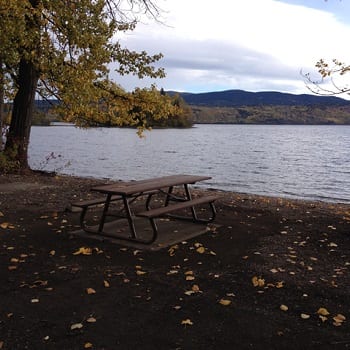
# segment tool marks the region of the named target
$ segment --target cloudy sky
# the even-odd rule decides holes
[[[321,58],[330,60],[334,58],[350,63],[348,40],[350,36],[350,0],[344,0],[169,0],[155,0],[163,11],[159,23],[144,18],[134,31],[122,37],[121,42],[130,49],[145,50],[152,54],[161,52],[165,55],[159,64],[166,69],[167,78],[155,81],[147,80],[140,81],[135,78],[128,77],[118,81],[128,90],[138,86],[146,86],[152,83],[167,90],[194,92],[217,91],[231,89],[241,89],[251,91],[276,91],[296,93],[309,93],[300,72],[309,73],[318,78],[315,63]]]

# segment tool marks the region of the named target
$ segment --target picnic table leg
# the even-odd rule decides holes
[[[188,186],[188,184],[184,184],[185,191],[187,199],[188,201],[192,200],[192,196]],[[191,207],[191,211],[192,215],[194,221],[198,221],[197,215],[194,207]]]
[[[137,239],[136,231],[134,221],[132,217],[132,213],[129,205],[128,198],[125,196],[123,196],[124,207],[126,214],[126,218],[127,218],[131,234],[132,239]]]
[[[110,194],[108,194],[106,200],[105,205],[104,203],[104,207],[100,220],[100,222],[98,230],[99,233],[103,232],[103,228],[104,228],[105,221],[108,211],[111,200],[112,195]]]

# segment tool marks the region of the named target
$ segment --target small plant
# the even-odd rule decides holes
[[[52,163],[53,160],[61,159],[63,158],[62,155],[53,153],[52,151],[49,155],[47,155],[43,161],[39,163],[38,169],[36,170],[43,171],[47,170],[48,165]],[[53,172],[55,173],[59,172],[68,167],[71,165],[71,161],[67,161],[66,163],[61,166],[57,167],[54,168]]]

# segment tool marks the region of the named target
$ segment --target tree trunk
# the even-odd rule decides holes
[[[4,129],[3,131],[4,123],[4,118],[5,120],[4,114],[5,116],[4,109],[4,82],[3,73],[2,64],[0,61],[0,152],[3,151],[4,141],[4,133],[3,135]]]
[[[19,66],[18,89],[14,101],[11,122],[6,144],[5,150],[15,154],[15,160],[18,161],[21,169],[28,169],[28,149],[33,111],[35,99],[35,94],[37,86],[39,75],[37,70],[32,62],[29,62],[22,59]]]

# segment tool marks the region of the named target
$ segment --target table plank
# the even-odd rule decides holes
[[[207,176],[191,175],[182,174],[180,175],[173,175],[132,182],[120,184],[97,186],[90,190],[106,194],[117,194],[126,196],[168,187],[194,183],[210,179],[212,178]]]

